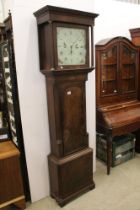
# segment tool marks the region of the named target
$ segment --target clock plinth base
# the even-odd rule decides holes
[[[61,207],[68,203],[70,201],[74,198],[83,193],[94,188],[95,186],[93,179],[93,169],[92,165],[93,157],[93,152],[91,148],[87,148],[85,149],[80,151],[62,158],[58,158],[53,155],[49,155],[48,157],[49,165],[50,179],[51,195],[58,203]]]
[[[73,201],[71,200],[83,194],[84,193],[89,191],[90,190],[94,189],[95,187],[94,181],[93,183],[89,185],[84,188],[83,188],[75,193],[74,193],[71,195],[63,199],[59,199],[61,198],[54,196],[56,195],[51,195],[51,197],[55,199],[59,205],[61,207],[65,206],[65,205],[71,201]]]

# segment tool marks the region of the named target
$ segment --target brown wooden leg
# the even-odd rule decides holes
[[[140,153],[140,129],[135,132],[134,133],[136,136],[135,149],[136,152],[139,153]]]
[[[20,210],[24,210],[26,207],[25,199],[21,199],[23,200],[20,200],[16,202],[14,202],[14,205],[20,209]]]
[[[112,135],[107,135],[107,174],[109,175],[110,174],[110,170],[112,162]]]

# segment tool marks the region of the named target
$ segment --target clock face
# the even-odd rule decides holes
[[[86,63],[87,52],[86,45],[86,29],[80,28],[75,28],[61,27],[57,27],[57,46],[58,64],[59,66],[68,65],[85,65]]]

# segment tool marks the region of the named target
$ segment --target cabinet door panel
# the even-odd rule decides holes
[[[121,46],[121,52],[120,56],[121,64],[120,62],[121,74],[121,79],[122,89],[122,93],[133,92],[137,91],[136,90],[136,67],[137,59],[136,61],[137,56],[135,51],[131,48],[130,47],[123,44]]]
[[[135,80],[133,79],[128,80],[130,79],[126,80],[128,79],[124,80],[122,84],[122,88],[123,92],[128,92],[135,91]]]
[[[62,90],[61,91],[61,108],[62,128],[62,133],[64,148],[64,155],[69,154],[73,152],[74,151],[79,150],[83,147],[87,146],[88,142],[87,140],[86,125],[85,118],[86,120],[85,105],[85,87],[81,85],[79,86],[73,85],[75,86],[63,86]]]
[[[101,73],[101,95],[103,96],[113,94],[117,94],[118,90],[117,75],[117,46],[114,46],[103,52],[101,54],[101,67],[100,65]]]

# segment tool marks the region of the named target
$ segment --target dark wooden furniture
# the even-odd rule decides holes
[[[95,14],[68,9],[49,6],[47,6],[34,13],[37,19],[39,40],[40,62],[40,66],[41,72],[45,74],[46,77],[48,109],[50,133],[51,147],[51,153],[48,157],[49,165],[51,196],[55,198],[61,207],[70,200],[81,193],[95,187],[93,180],[93,169],[92,165],[93,153],[92,149],[88,147],[88,134],[86,130],[86,113],[85,90],[85,84],[88,72],[93,71],[93,51],[92,46],[90,49],[90,43],[93,47],[93,30],[94,20],[97,14]]]
[[[21,176],[20,165],[19,157],[20,155],[19,151],[11,141],[8,141],[0,143],[0,209],[2,209],[7,206],[11,204],[13,204],[22,210],[25,209],[25,198],[23,190],[23,185]]]
[[[100,42],[96,45],[96,80],[97,110],[97,132],[104,133],[107,137],[107,174],[110,173],[112,149],[112,140],[113,136],[125,134],[135,131],[140,128],[140,102],[137,98],[138,77],[139,63],[139,55],[138,48],[129,40],[123,37],[116,37],[110,40],[104,40]]]
[[[128,30],[130,31],[131,37],[133,44],[140,47],[140,28],[136,28]]]
[[[131,37],[133,44],[137,46],[139,49],[139,63],[140,61],[140,28],[136,28],[128,30],[130,31]],[[136,141],[135,148],[136,152],[140,153],[140,130],[139,130],[135,132],[136,137]],[[140,70],[138,73],[138,100],[140,100]]]
[[[21,123],[20,112],[18,96],[18,87],[16,75],[16,65],[14,51],[14,41],[13,37],[12,18],[11,14],[10,12],[7,18],[6,18],[0,28],[0,68],[1,78],[3,89],[1,90],[3,94],[4,102],[2,108],[3,106],[4,125],[8,127],[7,129],[9,134],[9,138],[7,139],[10,139],[15,143],[18,148],[20,152],[20,160],[22,172],[24,187],[25,192],[26,200],[30,200],[30,194],[28,176],[26,163],[24,147],[23,140],[22,127]],[[4,129],[0,130],[0,135],[4,134],[4,133],[6,129],[5,127]]]
[[[0,110],[2,117],[1,122],[2,120],[2,126],[0,126],[0,142],[9,139],[10,135],[8,123],[8,116],[7,112],[8,114],[6,103],[5,91],[4,91],[5,89],[3,75],[3,63],[1,53],[1,49],[0,51]],[[4,42],[4,41],[6,37],[5,29],[5,25],[4,23],[0,23],[0,43]]]

